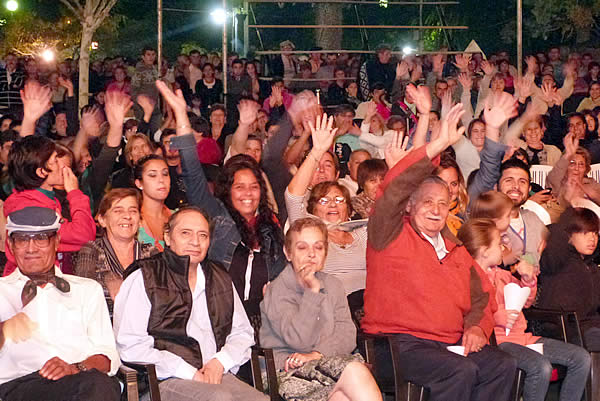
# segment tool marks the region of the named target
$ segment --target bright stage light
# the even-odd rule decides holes
[[[41,54],[42,59],[47,62],[51,62],[54,61],[55,57],[55,53],[50,49],[45,49]]]
[[[410,46],[407,46],[403,47],[402,51],[404,54],[405,55],[409,55],[413,53],[414,49],[413,50]]]
[[[222,9],[216,9],[210,13],[214,23],[220,25],[224,24],[226,20],[227,16],[226,10]]]
[[[18,2],[15,0],[8,0],[5,5],[8,10],[12,12],[16,11],[18,8]]]

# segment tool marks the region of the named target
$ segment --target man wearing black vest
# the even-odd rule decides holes
[[[205,259],[210,243],[211,228],[207,217],[199,208],[185,207],[172,215],[165,230],[166,251],[149,258],[137,261],[126,270],[125,279],[115,300],[114,311],[114,330],[121,358],[125,361],[155,363],[158,377],[161,381],[159,387],[162,399],[166,401],[267,400],[266,396],[233,376],[250,357],[250,348],[254,343],[253,331],[228,274],[218,263]]]

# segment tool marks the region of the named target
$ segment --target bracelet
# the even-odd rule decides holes
[[[313,156],[311,157],[318,163],[316,164],[320,163],[320,159],[317,158],[312,152],[313,151],[309,152],[309,156]]]
[[[191,128],[190,125],[181,125],[176,127],[179,129],[182,129]]]

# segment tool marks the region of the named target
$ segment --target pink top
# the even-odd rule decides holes
[[[531,334],[525,331],[527,327],[527,322],[522,312],[520,312],[518,317],[510,331],[508,336],[505,334],[507,315],[504,298],[504,286],[512,282],[517,284],[522,287],[530,287],[531,291],[524,308],[531,306],[535,299],[537,291],[537,277],[536,275],[530,283],[523,280],[517,280],[509,271],[498,268],[488,268],[486,271],[489,279],[495,288],[496,298],[498,309],[494,314],[496,339],[498,344],[505,342],[510,342],[525,346],[525,345],[534,344],[540,337]]]

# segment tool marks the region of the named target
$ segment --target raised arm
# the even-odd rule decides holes
[[[413,98],[419,114],[417,126],[413,138],[413,146],[416,148],[423,146],[426,142],[426,138],[429,124],[429,116],[432,105],[431,96],[428,87],[423,85],[416,87],[410,83],[406,89],[409,96]]]
[[[238,127],[233,135],[230,150],[231,148],[231,157],[245,152],[247,139],[250,132],[250,127],[256,120],[258,111],[260,107],[257,103],[251,100],[244,100],[246,99],[240,101],[238,106],[239,114],[239,120]]]
[[[313,147],[308,155],[287,187],[290,194],[298,196],[304,196],[311,182],[314,173],[317,168],[322,157],[332,145],[338,128],[333,129],[333,116],[328,117],[325,113],[320,117],[317,117],[315,125],[309,121],[313,143]]]
[[[51,98],[51,90],[47,87],[42,86],[36,81],[28,81],[23,89],[19,92],[23,103],[24,113],[20,135],[22,137],[34,135],[37,121],[43,115],[52,107]]]

